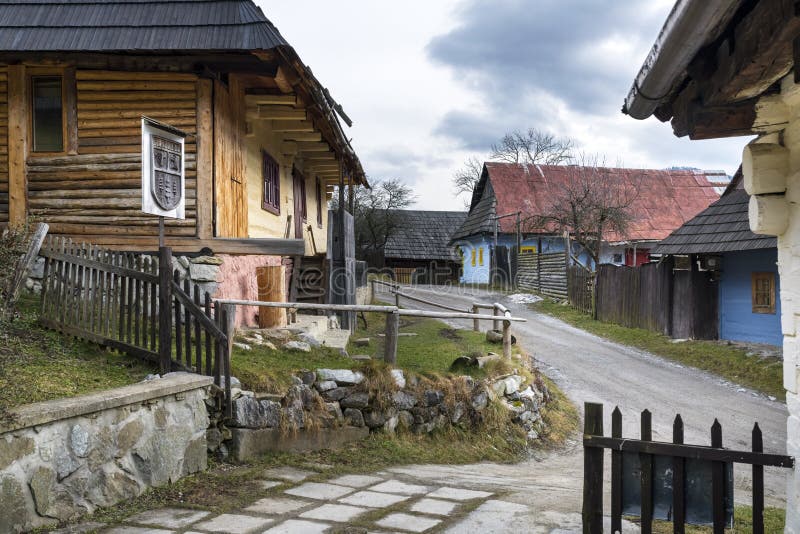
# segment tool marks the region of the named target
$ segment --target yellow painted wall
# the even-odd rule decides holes
[[[294,212],[294,201],[292,175],[292,165],[303,171],[302,160],[286,157],[279,150],[281,139],[268,129],[269,121],[253,121],[252,126],[252,134],[246,137],[246,169],[248,200],[248,235],[252,238],[285,238],[288,215]],[[323,224],[321,229],[317,224],[316,176],[303,173],[306,178],[306,193],[307,221],[304,226],[311,225],[314,237],[313,245],[308,229],[304,229],[305,255],[309,256],[315,254],[314,244],[319,255],[327,250],[327,204],[323,194]],[[262,150],[266,151],[280,164],[280,214],[276,215],[262,208],[263,183],[262,172]],[[294,219],[289,230],[289,237],[294,238]]]

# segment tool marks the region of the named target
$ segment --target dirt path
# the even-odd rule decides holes
[[[587,401],[604,403],[606,407],[605,429],[610,429],[610,412],[616,404],[622,410],[624,435],[638,437],[638,414],[645,409],[652,410],[654,440],[671,441],[673,415],[680,413],[685,424],[686,443],[705,444],[709,442],[709,430],[716,416],[722,424],[724,445],[731,448],[749,449],[752,424],[757,421],[763,431],[765,451],[785,454],[787,409],[783,403],[772,401],[760,394],[727,382],[709,373],[677,364],[651,354],[605,340],[497,295],[492,295],[482,290],[423,286],[406,290],[412,294],[438,302],[467,307],[476,301],[491,302],[498,299],[511,309],[514,315],[526,318],[528,322],[514,325],[513,331],[523,346],[532,353],[538,364],[580,408]],[[434,481],[450,481],[477,486],[498,485],[513,491],[513,499],[564,520],[580,510],[582,475],[582,450],[576,441],[560,452],[543,454],[524,463],[512,466],[481,465],[450,467],[411,467],[397,470],[418,479]],[[785,501],[786,471],[775,468],[766,472],[766,500],[768,505],[783,507]],[[744,504],[750,501],[750,470],[737,467],[735,474],[736,501]],[[471,327],[471,321],[452,321],[453,326]],[[418,303],[406,303],[408,307],[426,308]]]

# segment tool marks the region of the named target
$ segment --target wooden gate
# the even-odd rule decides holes
[[[179,271],[172,271],[172,255],[170,247],[161,247],[158,257],[107,250],[61,238],[48,238],[39,253],[45,258],[40,320],[44,326],[157,364],[162,372],[187,371],[214,377],[215,384],[226,390],[225,411],[230,414],[230,343],[236,308],[214,307],[209,293],[201,294],[200,288],[185,278],[181,284]]]
[[[567,270],[567,278],[568,300],[572,307],[589,314],[594,314],[594,274],[579,266],[570,266]]]
[[[650,534],[657,504],[662,504],[661,510],[667,510],[667,516],[660,518],[673,521],[673,533],[684,533],[684,525],[695,517],[709,515],[715,534],[723,534],[732,514],[732,463],[752,465],[752,479],[753,533],[763,534],[764,490],[764,466],[794,468],[793,457],[764,453],[762,434],[757,422],[752,431],[752,451],[739,451],[723,448],[722,427],[716,419],[710,430],[710,446],[690,445],[684,444],[683,424],[680,415],[676,415],[673,426],[673,443],[652,441],[651,413],[646,409],[641,415],[641,439],[622,438],[622,416],[618,407],[613,411],[611,438],[603,435],[603,404],[585,403],[584,453],[583,528],[584,534],[601,534],[603,530],[603,470],[605,449],[611,449],[611,532],[621,532],[623,513],[640,516],[642,534]],[[627,489],[635,489],[638,494],[638,510],[630,511],[630,502],[624,503],[623,497]],[[710,470],[710,478],[691,477],[690,468],[699,471],[703,469]],[[636,461],[638,469],[625,469],[626,457]],[[711,496],[709,502],[695,496],[703,493]],[[627,488],[632,481],[636,488]],[[629,507],[623,511],[623,504]]]

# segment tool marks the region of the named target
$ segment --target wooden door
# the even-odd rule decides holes
[[[297,169],[293,169],[293,187],[294,209],[294,218],[295,238],[302,239],[303,235],[304,226],[307,221],[306,204],[306,197],[305,178]]]

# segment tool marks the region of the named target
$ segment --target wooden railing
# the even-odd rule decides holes
[[[40,252],[45,259],[40,320],[45,327],[102,345],[156,364],[162,373],[178,370],[213,376],[215,384],[225,390],[225,410],[230,414],[230,343],[232,339],[234,310],[213,305],[210,295],[186,279],[181,286],[179,272],[172,272],[172,253],[170,247],[160,247],[158,257],[107,250],[61,238],[47,238]]]
[[[215,303],[221,306],[251,306],[281,308],[289,309],[290,311],[307,310],[341,312],[345,311],[356,312],[372,312],[383,313],[387,315],[386,324],[384,361],[392,365],[396,364],[399,321],[401,316],[443,319],[472,319],[495,320],[496,316],[475,314],[467,312],[446,312],[406,309],[395,306],[373,305],[354,305],[332,304],[272,302],[231,299],[215,299]],[[526,319],[513,317],[509,313],[502,317],[503,325],[504,357],[511,358],[511,342],[510,326],[512,322],[526,322]],[[507,347],[505,342],[508,338]]]
[[[603,404],[585,403],[584,454],[583,531],[587,534],[601,534],[603,530],[603,501],[604,449],[611,449],[611,532],[622,532],[622,513],[640,516],[642,534],[651,533],[657,495],[663,495],[667,489],[670,499],[666,506],[670,516],[664,519],[672,521],[674,534],[682,534],[688,521],[688,510],[692,508],[694,515],[707,516],[715,534],[723,534],[731,519],[733,498],[730,464],[747,464],[752,466],[752,500],[753,534],[764,534],[764,466],[793,468],[795,459],[788,456],[764,453],[761,430],[756,422],[752,432],[752,451],[740,451],[723,448],[722,427],[716,419],[710,430],[711,446],[684,445],[684,426],[680,415],[676,416],[673,425],[673,443],[652,441],[652,415],[647,409],[641,413],[641,439],[622,438],[622,415],[618,407],[613,411],[611,437],[603,436]],[[695,496],[700,492],[709,497],[711,501],[693,501],[688,498],[690,486]],[[626,455],[638,463],[638,469],[624,470]],[[632,475],[639,478],[635,488],[623,488]],[[697,476],[703,468],[710,468],[710,481]],[[624,496],[637,495],[639,503],[623,502]],[[688,461],[693,461],[694,473],[688,471]],[[657,474],[656,465],[663,466]]]

